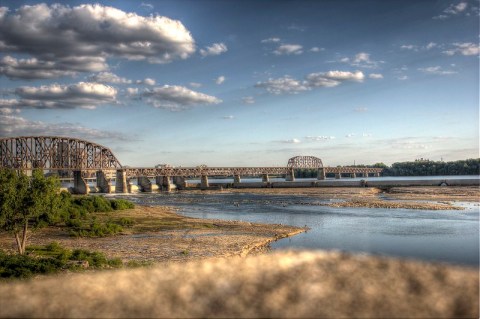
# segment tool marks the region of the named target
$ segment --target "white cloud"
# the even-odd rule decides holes
[[[398,80],[402,80],[403,81],[408,79],[409,77],[406,75],[401,75],[397,77]]]
[[[335,139],[335,136],[307,136],[304,138],[310,141],[323,141]]]
[[[419,68],[418,69],[418,70],[424,73],[430,74],[441,75],[449,75],[458,73],[456,71],[448,70],[444,70],[439,66],[431,66],[433,67]]]
[[[117,75],[110,72],[102,72],[97,74],[90,77],[89,81],[93,82],[104,83],[124,84],[128,84],[132,83],[132,81],[125,78],[120,77]]]
[[[442,52],[450,56],[457,54],[460,54],[466,56],[471,56],[473,55],[478,56],[480,52],[480,45],[468,42],[466,43],[453,43],[452,46],[454,47],[448,50]]]
[[[0,17],[0,50],[4,52],[20,53],[30,55],[31,59],[22,60],[10,61],[8,69],[4,69],[0,72],[13,78],[25,78],[25,72],[17,74],[28,67],[36,69],[29,78],[50,78],[70,74],[70,72],[98,72],[107,70],[106,59],[111,56],[135,60],[146,60],[152,63],[167,63],[177,59],[186,59],[195,52],[195,43],[189,31],[179,21],[156,15],[146,17],[133,13],[128,13],[115,8],[98,4],[87,4],[71,7],[60,4],[38,4],[29,6],[23,6],[10,13],[4,10]]]
[[[223,101],[213,96],[212,96],[191,90],[185,87],[165,85],[163,86],[150,89],[146,89],[140,94],[145,98],[146,102],[157,108],[162,108],[177,111],[183,110],[196,105],[205,105],[218,104]]]
[[[299,81],[288,76],[285,76],[280,78],[274,79],[271,78],[264,82],[258,82],[254,87],[266,89],[269,93],[276,94],[286,94],[284,93],[292,94],[296,94],[305,91],[309,90],[309,87],[303,81]]]
[[[222,119],[229,120],[231,120],[235,118],[233,115],[229,115],[227,116],[223,116]]]
[[[137,95],[139,91],[138,88],[132,88],[130,87],[126,89],[127,94],[133,96],[133,95]]]
[[[19,99],[4,100],[6,99],[0,99],[0,106],[20,108],[55,109],[67,109],[78,108],[93,109],[100,105],[116,103],[117,90],[113,87],[98,83],[88,82],[78,82],[80,83],[69,85],[61,85],[59,84],[45,85],[38,87],[21,87],[16,89],[15,92]]]
[[[368,112],[368,108],[366,107],[357,107],[359,108],[355,108],[354,111],[359,113],[363,113]]]
[[[157,83],[156,82],[154,79],[150,78],[146,78],[142,80],[137,80],[136,83],[138,84],[142,84],[146,85],[153,86]]]
[[[219,76],[215,81],[216,84],[219,85],[223,83],[224,83],[225,79],[226,80],[225,76]]]
[[[372,137],[372,134],[370,133],[362,133],[362,137]]]
[[[468,4],[467,2],[461,2],[457,4],[453,4],[449,5],[446,9],[444,9],[442,14],[433,17],[433,19],[438,19],[443,20],[448,18],[459,14],[466,11]]]
[[[352,66],[364,68],[377,68],[380,63],[384,63],[384,61],[375,61],[370,58],[370,54],[365,52],[362,52],[358,53],[352,58],[345,57],[340,59],[339,62],[346,63],[350,64]]]
[[[295,138],[292,139],[282,140],[278,142],[290,144],[298,144],[302,142],[299,139]]]
[[[250,96],[247,96],[242,98],[242,102],[245,104],[254,104],[255,102],[255,101],[254,97]]]
[[[401,45],[400,48],[406,50],[418,50],[418,46],[409,44],[410,45]]]
[[[276,55],[298,55],[303,53],[303,46],[296,44],[283,44],[279,46],[272,52]]]
[[[311,73],[306,76],[304,81],[300,81],[288,76],[285,76],[281,78],[274,79],[270,78],[268,81],[262,82],[258,82],[254,87],[266,89],[269,93],[278,94],[283,94],[287,93],[292,94],[297,94],[304,91],[307,91],[313,88],[322,87],[335,87],[346,81],[351,81],[362,82],[365,76],[364,76],[363,72],[359,71],[354,72],[338,71],[337,70],[320,73]]]
[[[214,43],[213,45],[205,47],[205,48],[200,50],[200,54],[204,57],[208,56],[219,55],[228,51],[228,50],[227,46],[223,43]]]
[[[326,49],[317,47],[313,47],[308,51],[313,52],[317,53],[316,52],[324,51]]]
[[[194,82],[190,82],[189,85],[190,86],[194,88],[198,88],[202,86],[202,84],[200,83]]]
[[[433,48],[437,47],[437,44],[433,42],[429,42],[426,46],[425,48],[428,50],[432,49]]]
[[[371,73],[370,75],[369,73],[369,78],[374,79],[382,79],[384,78],[382,74],[376,73]]]
[[[19,59],[6,55],[0,61],[0,75],[4,75],[11,79],[24,79],[28,80],[37,79],[45,79],[56,78],[64,76],[73,76],[79,72],[96,72],[108,68],[104,57],[64,57],[56,61],[40,60],[36,58]]]
[[[269,38],[261,40],[261,43],[275,43],[280,42],[280,38],[276,37],[273,37]]]
[[[20,113],[20,110],[18,109],[6,108],[6,107],[4,108],[0,108],[0,115],[10,115],[18,113]]]
[[[110,140],[123,141],[132,140],[131,134],[124,134],[120,132],[104,131],[91,128],[88,128],[78,124],[65,122],[63,123],[48,123],[40,121],[32,121],[20,116],[14,115],[5,115],[0,112],[0,136],[18,136],[41,135],[66,136],[75,137],[88,140]]]
[[[140,6],[146,8],[150,9],[148,10],[153,10],[154,8],[154,6],[153,5],[149,3],[141,2]]]
[[[354,133],[350,133],[345,136],[347,138],[351,138],[356,136],[356,134]]]

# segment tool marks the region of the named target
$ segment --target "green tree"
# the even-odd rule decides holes
[[[20,172],[8,169],[0,169],[0,230],[8,231],[14,235],[19,254],[24,254],[28,237],[27,234],[30,227],[34,230],[47,225],[55,215],[57,211],[58,195],[60,184],[57,178],[53,177],[46,178],[41,170],[34,170],[31,178]]]

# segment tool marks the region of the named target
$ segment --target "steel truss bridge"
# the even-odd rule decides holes
[[[311,156],[297,156],[290,159],[286,167],[208,167],[204,165],[193,167],[172,167],[168,166],[156,167],[131,167],[123,166],[109,148],[89,141],[74,138],[53,136],[24,136],[18,137],[0,138],[0,167],[9,168],[26,171],[37,169],[42,169],[46,171],[56,171],[60,173],[73,173],[76,181],[82,178],[84,172],[93,171],[97,172],[97,181],[101,179],[103,184],[110,184],[105,174],[99,178],[98,172],[116,171],[116,179],[124,181],[123,189],[128,183],[128,179],[133,178],[158,177],[200,177],[208,185],[207,176],[234,176],[236,182],[240,182],[240,176],[264,176],[264,181],[268,181],[268,175],[285,175],[287,180],[294,180],[294,169],[318,169],[318,179],[325,179],[326,174],[335,174],[335,178],[341,178],[343,174],[348,174],[355,178],[359,174],[366,178],[370,173],[378,177],[383,169],[377,168],[343,167],[325,167],[321,159]],[[117,181],[117,191],[119,186]]]

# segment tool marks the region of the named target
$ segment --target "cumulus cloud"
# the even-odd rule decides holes
[[[276,37],[273,37],[269,38],[261,40],[261,43],[275,43],[280,42],[280,38]]]
[[[225,79],[226,80],[225,76],[219,76],[215,81],[216,84],[219,85],[223,83],[224,83]]]
[[[423,51],[427,51],[438,47],[439,46],[437,43],[433,42],[430,42],[425,45],[421,45],[405,44],[400,46],[400,49],[405,50],[416,51],[414,52]]]
[[[242,98],[242,102],[245,104],[254,104],[255,102],[255,101],[254,97],[250,96],[247,96]]]
[[[313,88],[324,87],[335,87],[346,81],[362,82],[366,76],[361,71],[351,72],[334,70],[320,73],[311,73],[305,76],[305,80],[301,81],[288,76],[275,79],[271,78],[264,82],[258,82],[254,87],[266,89],[269,93],[278,94],[297,94],[304,91],[307,91]]]
[[[296,44],[283,44],[279,46],[272,52],[276,55],[298,55],[303,53],[303,46]]]
[[[403,81],[408,79],[409,77],[406,75],[400,75],[396,77],[398,78],[396,79]]]
[[[67,109],[78,108],[93,109],[101,105],[115,103],[116,101],[117,90],[113,87],[98,83],[86,82],[79,82],[78,84],[66,85],[55,84],[36,87],[22,87],[15,89],[15,95],[19,98],[15,99],[0,99],[0,106],[18,108],[56,109]]]
[[[218,104],[223,101],[213,96],[191,90],[185,87],[172,85],[163,85],[165,86],[146,89],[140,95],[145,98],[146,102],[155,107],[167,109],[174,111],[180,111],[196,105],[205,105]]]
[[[0,115],[10,115],[18,113],[20,113],[20,110],[19,109],[15,109],[4,107],[5,108],[0,108]]]
[[[40,135],[65,136],[76,137],[88,140],[110,140],[123,141],[132,140],[132,136],[129,134],[124,134],[120,132],[106,131],[89,128],[78,124],[65,122],[63,123],[48,123],[40,121],[32,121],[20,116],[8,114],[7,115],[0,113],[0,136],[17,136]]]
[[[213,45],[205,47],[204,49],[200,49],[200,54],[204,57],[208,56],[219,55],[228,51],[228,50],[227,46],[223,43],[214,43]]]
[[[304,81],[299,81],[288,76],[286,76],[279,78],[275,79],[271,78],[264,82],[257,82],[254,87],[266,89],[269,93],[276,94],[286,94],[284,93],[292,94],[296,94],[305,91],[309,90],[309,88]]]
[[[317,47],[313,47],[308,51],[313,52],[317,53],[316,52],[324,51],[326,49]]]
[[[378,64],[384,63],[384,61],[377,61],[373,60],[370,58],[370,54],[365,52],[361,52],[356,54],[353,58],[345,57],[340,59],[339,61],[343,63],[347,63],[351,65],[352,66],[364,68],[376,68],[380,65]]]
[[[369,78],[374,79],[383,79],[383,75],[378,73],[371,73],[370,75],[369,73]]]
[[[419,68],[417,69],[422,72],[427,74],[444,75],[449,75],[458,73],[456,71],[448,70],[444,70],[439,66],[431,66],[433,67]]]
[[[231,120],[235,118],[233,115],[229,115],[227,116],[223,116],[222,119],[229,120]]]
[[[310,141],[323,141],[335,139],[335,136],[306,136],[305,138]]]
[[[146,78],[142,80],[137,80],[136,83],[138,84],[142,84],[146,85],[153,86],[157,83],[156,82],[154,79],[148,78]]]
[[[433,17],[433,19],[438,19],[442,20],[459,14],[463,12],[467,9],[469,3],[465,2],[461,2],[457,4],[452,4],[447,7],[447,8],[443,10],[442,14]]]
[[[38,4],[23,6],[9,13],[5,8],[0,16],[0,51],[27,54],[36,60],[6,61],[9,67],[0,72],[14,78],[25,78],[23,70],[29,65],[37,70],[30,78],[38,74],[38,78],[49,78],[71,74],[68,72],[98,72],[107,70],[106,59],[111,56],[135,60],[146,60],[151,63],[167,63],[177,59],[186,59],[195,52],[195,43],[189,31],[179,21],[156,15],[146,17],[98,4],[87,4],[71,7],[60,4]]]
[[[6,55],[0,61],[0,75],[4,75],[11,79],[22,79],[26,80],[58,78],[64,76],[72,76],[79,72],[96,72],[108,68],[104,57],[64,57],[58,60],[40,60],[34,57],[33,58],[19,59]]]
[[[190,86],[194,88],[198,88],[202,86],[202,84],[200,83],[194,82],[190,82],[189,85]]]
[[[292,144],[297,144],[302,142],[299,139],[295,138],[291,139],[277,141],[281,143]]]
[[[97,74],[90,77],[89,81],[93,82],[104,83],[125,84],[131,84],[132,82],[131,80],[124,78],[120,77],[117,75],[113,73],[109,72],[102,72]]]
[[[466,56],[478,56],[480,52],[480,45],[468,42],[466,43],[453,43],[451,48],[445,51],[442,52],[445,54],[451,56],[456,54],[460,54]]]
[[[127,95],[133,96],[138,94],[139,91],[138,88],[134,88],[130,87],[126,89]]]
[[[154,6],[153,5],[149,3],[141,2],[140,6],[146,8],[150,10],[153,10],[154,8]]]

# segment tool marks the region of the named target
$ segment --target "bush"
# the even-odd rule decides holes
[[[96,268],[107,268],[112,267],[117,268],[123,265],[122,261],[119,258],[111,259],[106,258],[104,254],[100,252],[91,251],[80,249],[70,250],[63,247],[59,244],[54,242],[44,246],[31,246],[27,248],[29,255],[8,254],[0,250],[0,278],[29,278],[38,274],[49,274],[56,273],[62,270],[82,270],[76,264],[71,262],[80,261],[88,261],[89,267]]]
[[[123,217],[121,218],[119,218],[121,219],[117,221],[117,225],[118,224],[121,226],[125,227],[129,227],[133,226],[134,222],[131,218]]]
[[[122,199],[114,199],[110,200],[111,207],[115,210],[120,210],[131,209],[135,207],[135,206],[132,202]]]

